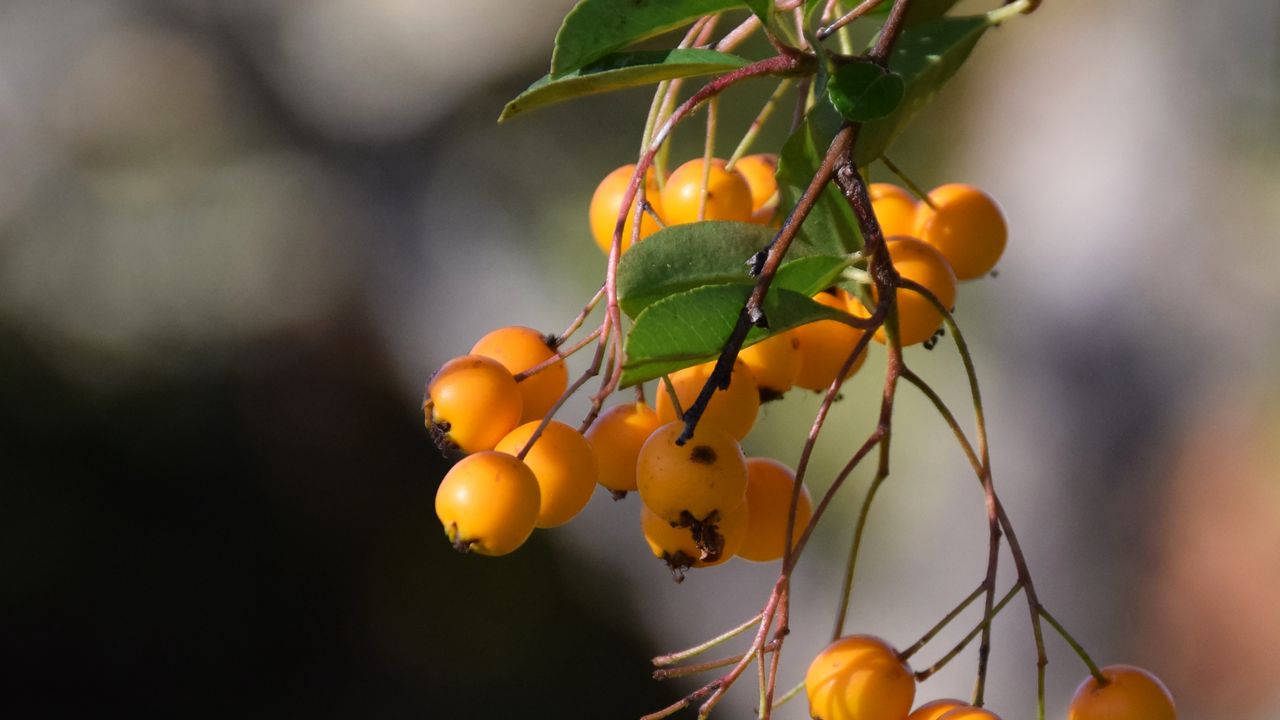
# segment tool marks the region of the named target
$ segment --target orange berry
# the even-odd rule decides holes
[[[758,413],[760,402],[759,389],[750,370],[742,360],[738,358],[731,373],[729,387],[724,390],[715,390],[697,426],[710,425],[724,430],[740,441],[750,432]],[[683,410],[687,410],[695,400],[713,371],[715,363],[709,362],[683,369],[669,375],[671,384]],[[678,420],[664,381],[660,381],[655,405],[657,414],[663,424]]]
[[[694,537],[692,528],[674,526],[660,518],[646,506],[642,505],[641,514],[641,526],[642,532],[653,554],[666,562],[674,573],[691,567],[696,568],[716,566],[726,561],[737,553],[747,532],[749,518],[747,506],[743,504],[727,513],[717,527],[719,538],[715,547],[702,546]]]
[[[767,562],[781,558],[786,544],[787,523],[792,489],[795,485],[795,475],[785,464],[769,458],[757,457],[747,459],[747,477],[746,505],[748,509],[748,524],[746,536],[737,554],[750,561]],[[810,495],[802,485],[798,501],[794,526],[793,545],[804,531],[812,513]]]
[[[750,188],[752,199],[752,222],[759,224],[768,225],[777,211],[778,203],[778,188],[776,177],[778,158],[777,154],[755,154],[742,157],[734,164],[734,169],[742,175]]]
[[[486,356],[497,360],[514,375],[559,355],[548,342],[548,337],[531,328],[513,326],[495,330],[482,337],[471,349],[470,354]],[[562,359],[529,376],[517,383],[523,400],[522,422],[542,419],[568,387],[568,370]]]
[[[906,720],[938,720],[944,715],[954,709],[970,707],[967,702],[953,699],[937,699],[924,704],[916,708]]]
[[[809,699],[811,716],[823,720],[901,720],[908,715],[915,693],[915,677],[907,665],[898,659],[896,651],[883,640],[866,634],[842,637],[824,649],[811,663],[805,677],[805,687]]]
[[[435,510],[451,543],[459,550],[493,556],[506,555],[522,545],[532,532],[538,515],[540,490],[532,470],[520,460],[503,453],[482,451],[462,459],[448,472],[438,488],[435,500]]]
[[[1075,692],[1069,706],[1067,720],[1176,720],[1176,711],[1173,699],[1169,691],[1159,679],[1144,669],[1126,665],[1112,665],[1101,669],[1101,674],[1109,682],[1101,687],[1092,675],[1088,676]]]
[[[1002,720],[999,716],[990,710],[969,706],[963,706],[949,711],[940,716],[938,720]]]
[[[536,523],[537,527],[553,527],[566,523],[580,512],[588,503],[596,484],[597,473],[595,456],[586,439],[573,428],[559,421],[551,421],[526,455],[523,462],[532,470],[540,489],[540,505]],[[541,421],[532,421],[516,428],[498,443],[494,450],[515,456],[522,450]]]
[[[701,220],[733,220],[746,222],[752,219],[752,193],[748,183],[738,171],[725,171],[725,160],[713,159],[706,179],[706,191],[705,213],[700,217],[699,210],[702,205],[702,192],[704,185],[704,164],[701,157],[684,163],[671,174],[662,191],[663,217],[669,225],[692,223]]]
[[[716,523],[745,501],[747,478],[746,461],[738,444],[732,436],[717,427],[699,424],[694,436],[682,446],[674,444],[684,427],[683,422],[673,422],[662,426],[645,441],[637,459],[637,489],[645,505],[663,520],[671,524]]]
[[[778,398],[793,386],[800,367],[801,357],[799,340],[794,330],[777,334],[741,350],[738,357],[751,371],[759,389],[762,402]]]
[[[913,235],[916,222],[917,202],[914,196],[905,189],[889,183],[871,183],[868,188],[873,210],[879,224],[882,234],[886,238],[902,235]]]
[[[589,221],[592,234],[598,246],[607,255],[611,248],[618,215],[625,194],[637,167],[634,163],[617,168],[606,176],[596,189],[589,206]],[[646,172],[645,199],[658,215],[662,216],[662,201],[654,170],[651,166]],[[634,226],[634,201],[628,211],[621,239],[621,251],[625,253],[631,245]],[[639,236],[642,240],[660,229],[660,225],[647,213],[643,213]]]
[[[800,361],[795,384],[803,388],[824,392],[831,384],[862,336],[862,330],[831,320],[823,320],[795,328],[794,332],[800,343]],[[822,292],[812,298],[816,301],[831,308],[848,311],[850,304],[849,294],[839,288],[833,293]],[[865,360],[866,354],[865,349],[851,366],[846,378],[856,372]]]
[[[599,484],[615,493],[624,493],[636,490],[636,465],[640,449],[648,438],[662,424],[655,412],[644,403],[628,403],[611,408],[600,415],[585,433],[597,460]]]
[[[492,449],[502,437],[518,424],[522,411],[522,398],[512,374],[496,360],[478,355],[467,355],[448,361],[430,378],[423,406],[426,424],[442,449],[452,447],[468,453]]]
[[[908,233],[935,247],[947,258],[959,280],[968,280],[984,276],[996,265],[1006,246],[1008,230],[1002,210],[994,199],[976,187],[964,184],[947,184],[934,189],[928,195],[936,210],[925,203],[920,203],[916,212],[913,232]]]
[[[885,241],[893,265],[902,277],[915,281],[932,292],[946,308],[954,308],[957,290],[955,276],[945,258],[933,246],[911,237],[896,237]],[[898,309],[899,337],[902,345],[907,346],[927,341],[942,326],[943,317],[923,295],[911,290],[898,289],[896,293]],[[848,308],[855,315],[866,317],[870,314],[858,299],[854,298]],[[887,342],[883,327],[877,330],[874,339],[882,343]]]

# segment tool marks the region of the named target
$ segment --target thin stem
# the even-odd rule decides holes
[[[678,663],[714,648],[734,638],[758,624],[761,619],[761,614],[757,614],[740,625],[712,639],[691,648],[678,652],[656,657],[651,660],[652,664],[657,667],[663,667]]]
[[[928,643],[942,630],[979,597],[986,591],[986,585],[984,581],[940,621],[922,636],[916,643],[899,653],[899,659],[905,662]]]
[[[718,98],[711,98],[707,104],[707,111],[706,134],[703,159],[703,174],[699,199],[697,220],[705,220],[706,209],[709,196],[709,182],[714,152],[718,113]]]
[[[771,709],[776,710],[796,697],[805,689],[805,683],[802,681],[791,688],[777,699],[772,705]]]
[[[734,166],[749,149],[755,140],[764,124],[771,115],[784,94],[794,82],[790,77],[779,82],[777,86],[747,130],[726,163],[725,170],[730,172]]]
[[[927,193],[924,191],[912,180],[894,163],[886,156],[881,155],[880,160],[920,201],[924,202],[927,206],[936,211],[937,207]]]
[[[1039,608],[1039,612],[1062,637],[1076,653],[1084,663],[1100,687],[1106,685],[1110,682],[1103,674],[1099,668],[1082,646],[1042,604]]]
[[[940,670],[965,648],[979,633],[993,621],[995,617],[1019,591],[1025,589],[1021,583],[1016,583],[994,607],[992,614],[986,617],[975,627],[953,648],[937,662],[925,670],[916,672],[916,678],[918,682],[923,682]]]
[[[842,636],[849,607],[856,565],[864,532],[872,503],[878,490],[887,476],[877,473],[867,491],[859,513],[842,583],[841,600],[838,607],[831,638],[834,641]]]
[[[578,330],[603,297],[605,293],[605,287],[602,285],[592,297],[566,329],[556,339],[556,346],[563,344],[570,336]]]
[[[661,388],[671,403],[677,418],[683,417],[684,410],[678,396],[668,375],[664,374],[659,380]]]
[[[595,376],[599,371],[604,358],[607,339],[603,336],[607,333],[607,329],[602,329],[602,336],[590,365],[561,395],[548,411],[517,456],[517,458],[523,460],[549,424],[555,415],[569,398],[591,378]],[[582,427],[579,432],[585,432],[586,427]]]
[[[865,14],[880,4],[883,0],[865,0],[847,13],[835,21],[817,31],[816,36],[819,40],[824,40],[832,34]]]
[[[579,351],[584,347],[597,339],[601,332],[602,328],[596,328],[593,332],[563,351],[558,351],[550,357],[513,376],[517,383],[521,382],[553,365],[561,362]]]
[[[747,653],[691,665],[676,667],[661,668],[652,672],[653,679],[658,681],[691,675],[732,665],[739,662],[748,656],[754,656],[758,654],[757,650],[752,650]],[[776,647],[776,643],[771,643],[764,646],[764,651],[768,652]]]

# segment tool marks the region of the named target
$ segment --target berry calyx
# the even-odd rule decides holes
[[[540,490],[532,470],[520,460],[501,452],[483,451],[464,458],[452,467],[439,486],[435,499],[435,511],[451,543],[460,551],[492,556],[506,555],[522,545],[533,531],[539,510]]]
[[[429,381],[423,407],[426,425],[442,450],[455,449],[468,453],[492,449],[502,437],[518,425],[523,409],[523,400],[512,374],[496,360],[478,355],[468,355],[450,360],[441,367]]]
[[[715,537],[704,538],[695,535],[695,528],[673,526],[660,518],[647,507],[642,505],[641,514],[641,529],[646,541],[654,555],[665,562],[671,570],[677,582],[683,580],[683,571],[692,568],[710,567],[724,563],[737,553],[747,532],[750,512],[744,504],[726,514],[716,527],[717,533]]]
[[[782,558],[786,545],[786,535],[792,490],[795,485],[795,475],[785,464],[771,458],[755,457],[747,459],[747,479],[746,502],[748,522],[746,535],[737,553],[745,559],[757,562],[768,562]],[[792,539],[792,547],[805,529],[812,515],[811,500],[807,489],[802,486],[798,500]]]
[[[596,243],[606,255],[610,252],[619,212],[627,189],[636,171],[636,164],[628,164],[620,167],[608,174],[595,190],[589,206],[589,224]],[[646,172],[645,183],[645,200],[661,218],[662,201],[654,170],[651,166]],[[635,205],[634,200],[628,210],[621,240],[621,250],[624,254],[631,247],[634,228],[634,211]],[[660,224],[646,212],[642,214],[639,239],[642,240],[660,229]]]
[[[1170,692],[1158,678],[1144,669],[1127,665],[1114,665],[1101,668],[1101,673],[1107,682],[1102,686],[1093,675],[1089,675],[1075,691],[1068,708],[1067,720],[1176,720],[1176,709]]]
[[[526,455],[523,462],[532,470],[540,490],[540,502],[536,525],[545,528],[564,524],[578,514],[588,503],[596,484],[597,473],[595,456],[586,439],[573,428],[558,421],[551,421]],[[523,449],[541,422],[533,421],[517,427],[496,445],[495,450],[515,456]]]
[[[742,360],[737,359],[730,374],[730,382],[727,389],[714,392],[698,423],[698,427],[709,425],[722,429],[738,440],[742,439],[751,431],[758,413],[760,402],[760,392],[752,372]],[[671,386],[679,401],[681,408],[687,411],[696,399],[712,373],[715,363],[709,362],[679,370],[669,375]],[[663,424],[679,420],[664,382],[660,381],[655,406],[658,417]]]
[[[862,336],[863,331],[833,320],[823,320],[795,328],[794,332],[800,344],[800,361],[794,385],[816,391],[825,391],[831,384]],[[826,306],[848,312],[851,304],[859,304],[843,290],[835,288],[834,292],[824,292],[814,296],[814,300]],[[859,369],[865,360],[866,354],[865,349],[853,363],[845,377],[849,377]]]
[[[496,360],[514,375],[521,373],[559,355],[551,344],[554,340],[536,330],[525,327],[513,326],[495,330],[485,335],[472,348],[469,354],[486,356]],[[568,387],[568,369],[562,359],[517,382],[523,400],[522,423],[543,418]]]
[[[882,639],[867,635],[845,636],[826,647],[811,663],[805,677],[805,687],[809,701],[811,716],[818,720],[901,720],[908,715],[915,693],[915,678],[908,666],[898,659],[896,651]]]
[[[725,170],[725,160],[713,158],[708,171],[701,157],[684,163],[673,172],[662,190],[662,215],[669,225],[674,225],[697,222],[701,220],[731,220],[747,222],[752,219],[752,194],[747,182],[737,170]],[[706,190],[705,211],[700,215],[699,211],[703,206],[704,173]]]
[[[629,403],[610,408],[596,418],[585,435],[596,457],[598,470],[597,482],[617,496],[636,490],[636,475],[637,459],[641,448],[650,435],[662,424],[656,412],[643,403]]]
[[[1001,209],[994,199],[974,186],[959,183],[943,185],[931,191],[928,196],[934,207],[920,202],[916,212],[913,231],[906,233],[916,237],[938,249],[948,260],[959,280],[975,279],[989,273],[999,260],[1007,243],[1007,224]]]
[[[899,186],[888,183],[871,183],[868,187],[873,212],[881,229],[882,235],[886,238],[902,235],[911,235],[915,232],[917,213],[917,201],[911,193]]]

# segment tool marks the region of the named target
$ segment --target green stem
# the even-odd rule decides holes
[[[1104,676],[1099,668],[1082,646],[1047,609],[1042,604],[1039,608],[1040,615],[1058,632],[1084,663],[1097,682],[1100,687],[1109,684],[1109,680]]]
[[[678,663],[714,648],[734,638],[753,627],[760,622],[761,614],[757,614],[742,624],[716,637],[701,644],[685,650],[653,658],[651,662],[656,667],[664,667]]]
[[[923,682],[940,670],[965,648],[983,629],[988,626],[1013,597],[1025,587],[1020,583],[1016,583],[994,607],[990,616],[986,617],[975,627],[953,648],[941,659],[928,669],[915,673],[918,682]]]
[[[985,582],[980,584],[977,588],[914,644],[905,650],[899,653],[899,657],[904,663],[923,647],[979,597],[987,590]]]
[[[894,163],[887,156],[881,156],[880,160],[917,198],[931,208],[936,211],[937,207],[933,202],[929,196]]]
[[[749,127],[732,154],[726,163],[726,170],[731,171],[734,166],[749,149],[755,140],[764,124],[771,115],[784,94],[794,82],[790,77],[779,82],[776,88]]]

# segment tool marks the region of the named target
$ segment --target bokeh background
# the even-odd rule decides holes
[[[545,71],[551,39],[569,0],[168,0],[3,0],[0,4],[0,715],[319,717],[638,717],[693,686],[649,681],[646,658],[711,636],[758,611],[777,568],[734,563],[674,583],[639,538],[636,497],[615,504],[601,491],[582,517],[500,560],[457,556],[443,540],[431,506],[445,463],[423,430],[419,406],[424,379],[487,330],[512,323],[559,331],[596,287],[604,262],[586,231],[586,204],[599,177],[634,156],[648,99],[641,90],[547,109],[498,127],[501,104]],[[1001,200],[1014,230],[998,277],[963,287],[958,316],[972,338],[989,410],[996,481],[1027,549],[1044,600],[1103,663],[1130,662],[1155,670],[1175,691],[1183,718],[1269,720],[1280,715],[1280,287],[1280,6],[1273,2],[1047,0],[1039,12],[988,35],[960,76],[892,152],[922,185],[967,180]],[[896,426],[894,476],[876,503],[848,627],[908,645],[977,583],[986,558],[983,504],[962,456],[926,403],[904,388]],[[827,637],[864,470],[850,486],[798,572],[783,683],[792,685]],[[1034,654],[1024,608],[1015,603],[997,621],[988,705],[1009,719],[1033,714]],[[883,359],[872,359],[845,391],[810,478],[819,493],[871,422]],[[793,463],[818,398],[796,395],[766,409],[746,448]],[[966,385],[952,347],[909,351],[909,360],[960,408]],[[1084,670],[1064,644],[1050,636],[1049,712],[1059,719]],[[734,92],[723,103],[724,147],[730,147],[770,88],[760,83]],[[921,699],[971,691],[972,650],[920,689]],[[726,717],[747,717],[754,699],[747,681],[724,708]],[[964,632],[970,617],[919,656],[930,663]],[[677,138],[677,158],[697,152],[696,128]],[[765,132],[766,145],[783,137],[782,119]],[[800,702],[779,717],[804,717]]]

